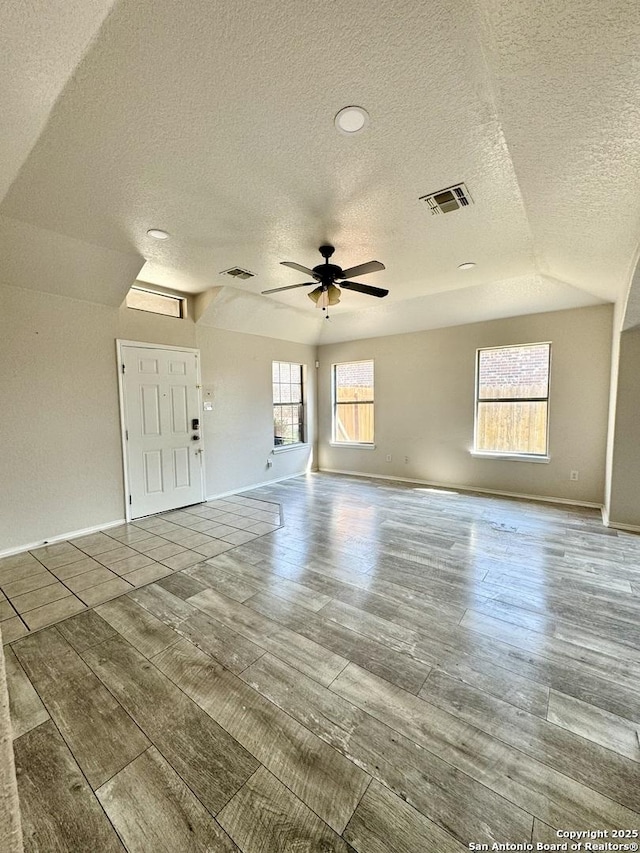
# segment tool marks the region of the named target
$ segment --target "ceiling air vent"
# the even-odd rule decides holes
[[[464,183],[461,183],[421,197],[419,200],[426,202],[430,209],[432,214],[436,215],[453,211],[469,206],[473,201]]]
[[[221,272],[220,274],[225,275],[242,280],[246,280],[255,276],[255,274],[239,267],[233,267],[229,269]]]

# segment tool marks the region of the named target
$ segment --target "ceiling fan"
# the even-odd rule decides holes
[[[341,288],[380,298],[387,296],[390,291],[361,283],[347,280],[357,276],[382,270],[386,267],[380,262],[375,260],[352,267],[345,270],[334,264],[329,263],[329,259],[335,252],[334,246],[324,245],[318,249],[326,262],[311,269],[297,263],[285,261],[281,264],[311,276],[314,280],[309,282],[271,289],[261,293],[269,294],[301,287],[318,285],[308,295],[311,300],[315,302],[317,307],[328,313],[328,307],[340,303]],[[340,287],[335,285],[339,281]]]

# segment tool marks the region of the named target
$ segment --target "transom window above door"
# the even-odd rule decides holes
[[[185,298],[145,289],[137,286],[132,286],[126,298],[126,306],[131,309],[139,310],[181,319],[185,317],[185,308],[186,302]]]

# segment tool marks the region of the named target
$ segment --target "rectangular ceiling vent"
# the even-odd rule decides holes
[[[255,274],[239,267],[233,267],[220,273],[222,275],[227,275],[231,277],[243,280],[249,279],[255,276]]]
[[[433,215],[437,215],[454,211],[471,205],[473,201],[464,183],[461,183],[421,197],[419,200],[426,202],[430,209]]]

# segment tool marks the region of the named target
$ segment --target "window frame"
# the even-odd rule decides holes
[[[476,359],[474,391],[474,427],[473,448],[470,452],[474,456],[487,458],[545,463],[550,461],[549,449],[550,439],[551,379],[552,355],[552,341],[537,341],[523,344],[508,344],[490,347],[480,347],[476,349]],[[547,375],[547,397],[480,398],[479,394],[480,378],[480,357],[482,352],[498,350],[526,348],[537,346],[548,346]],[[516,451],[482,450],[477,448],[478,434],[479,406],[481,402],[506,403],[533,402],[546,402],[545,441],[545,451],[541,453],[529,453],[525,451]]]
[[[332,363],[331,368],[332,419],[330,445],[337,447],[353,447],[365,449],[375,449],[375,361],[371,358]],[[356,401],[360,404],[372,405],[373,411],[373,416],[374,434],[371,442],[342,440],[337,437],[337,407],[340,405],[355,405],[355,403],[339,403],[337,397],[336,368],[343,365],[360,364],[366,364],[372,365],[373,379],[373,388],[374,390],[373,399]]]
[[[284,361],[273,359],[271,365],[271,387],[272,407],[273,429],[272,439],[273,443],[273,452],[278,453],[297,448],[307,446],[307,427],[306,394],[306,365],[301,363]],[[280,365],[284,364],[290,367],[295,367],[300,369],[300,386],[301,390],[299,403],[283,402],[277,403],[274,399],[273,386],[276,384],[281,385],[281,382],[275,383],[273,379],[273,366],[277,364]],[[300,416],[300,440],[293,442],[278,444],[275,443],[275,411],[276,407],[293,406],[299,406]]]
[[[165,292],[151,287],[142,287],[135,284],[130,287],[125,298],[125,306],[130,310],[153,314],[157,316],[163,316],[172,319],[186,319],[187,315],[187,299],[185,295]],[[152,294],[152,295],[177,302],[179,306],[179,316],[158,311],[128,305],[127,301],[129,296],[132,291]]]

